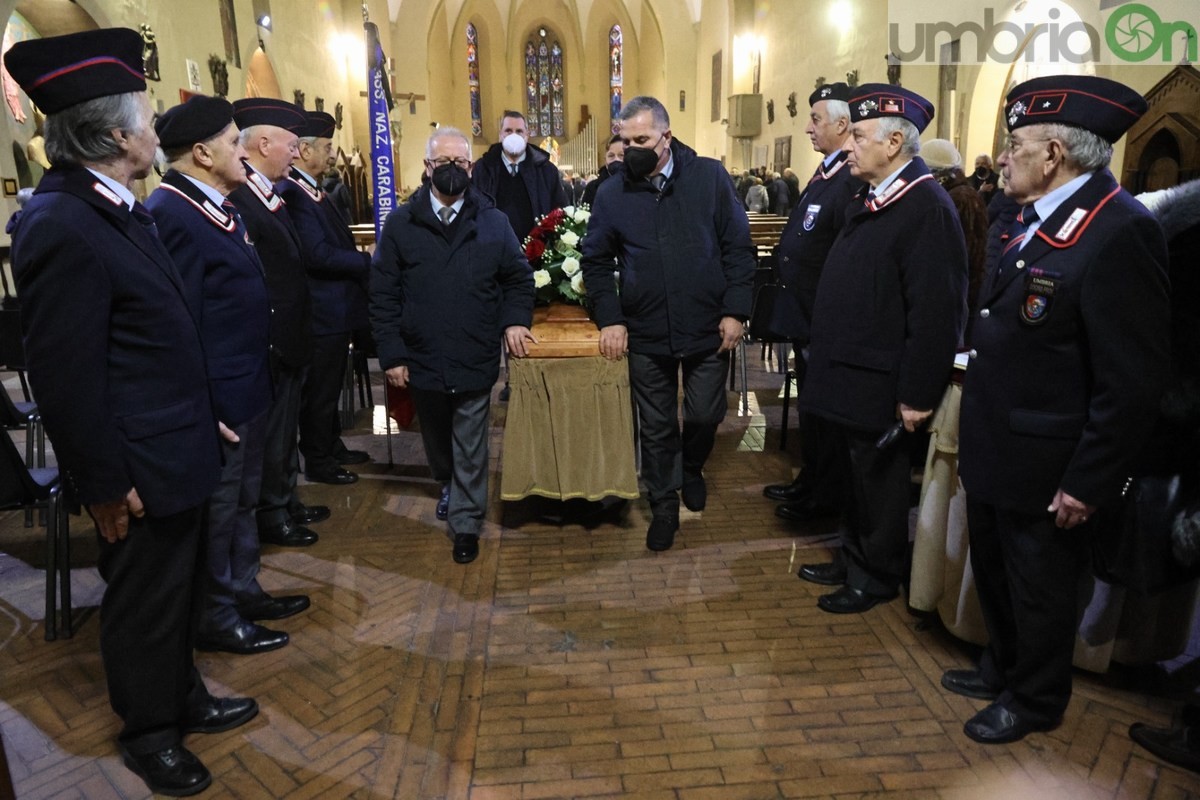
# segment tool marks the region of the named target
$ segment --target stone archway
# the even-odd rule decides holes
[[[260,46],[252,54],[247,65],[245,97],[264,97],[276,99],[283,99],[279,82],[271,62],[264,49]]]

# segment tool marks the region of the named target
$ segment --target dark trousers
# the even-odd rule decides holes
[[[130,518],[127,538],[111,544],[100,537],[99,572],[107,584],[100,608],[100,646],[112,707],[124,723],[118,739],[134,755],[145,755],[180,743],[180,723],[187,709],[204,701],[209,695],[193,664],[193,643],[203,570],[201,551],[203,507],[197,507],[171,516]]]
[[[229,629],[242,620],[235,604],[264,593],[256,580],[261,559],[255,512],[259,496],[263,462],[263,450],[268,412],[264,411],[254,418],[233,428],[239,439],[235,444],[221,439],[223,465],[219,482],[209,500],[205,541],[207,564],[203,610],[199,625],[201,633],[211,633]]]
[[[1053,724],[1062,716],[1070,699],[1072,662],[1078,619],[1080,577],[1087,564],[1087,528],[1067,530],[1057,528],[1050,513],[1029,514],[1010,511],[968,499],[967,504],[971,563],[989,641],[979,665],[985,682],[1002,691],[998,702],[1038,723]]]
[[[847,585],[872,595],[887,597],[894,596],[906,573],[908,545],[908,515],[911,480],[908,449],[898,442],[881,450],[874,446],[881,432],[868,433],[828,421],[829,429],[836,440],[838,452],[842,460],[841,473],[847,477],[847,485],[841,506],[845,511],[846,524],[842,532],[843,554],[847,568]]]
[[[808,488],[815,504],[841,511],[845,503],[847,477],[844,473],[844,459],[839,456],[838,439],[834,424],[823,418],[813,414],[802,412],[800,416],[802,482]]]
[[[338,418],[338,403],[344,380],[350,337],[349,333],[313,337],[313,358],[303,383],[299,416],[299,449],[304,458],[304,470],[309,474],[334,470],[337,466],[336,456],[339,449],[341,428]]]
[[[273,375],[274,395],[267,417],[263,451],[263,465],[257,515],[259,528],[269,528],[284,524],[289,519],[291,512],[299,510],[300,502],[296,494],[298,471],[298,456],[297,437],[301,390],[306,367],[290,367],[273,355],[271,365]]]
[[[632,352],[628,354],[631,385],[639,416],[643,480],[654,516],[678,515],[680,489],[684,474],[699,474],[712,450],[718,426],[725,416],[728,404],[724,383],[729,369],[729,353],[703,353],[682,358],[639,354]],[[678,401],[681,369],[683,389],[683,424],[680,428]]]
[[[491,391],[452,393],[409,388],[418,417],[427,459],[434,479],[450,485],[448,523],[452,534],[479,534],[486,512],[488,493],[488,422]]]

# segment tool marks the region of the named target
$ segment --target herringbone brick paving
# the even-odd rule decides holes
[[[586,524],[548,524],[527,504],[491,509],[479,560],[466,568],[452,563],[416,432],[394,434],[396,466],[387,468],[382,438],[366,427],[347,432],[347,441],[377,456],[354,487],[306,486],[304,499],[335,509],[314,548],[264,551],[262,581],[269,591],[310,593],[313,609],[276,625],[292,634],[290,647],[253,657],[200,653],[197,663],[214,693],[256,696],[263,711],[251,724],[230,733],[187,738],[216,777],[208,797],[514,800],[620,797],[671,800],[762,800],[784,798],[1200,798],[1200,777],[1163,764],[1131,744],[1125,731],[1134,720],[1166,725],[1178,701],[1125,688],[1119,677],[1077,674],[1075,695],[1062,728],[1007,747],[987,748],[965,739],[960,726],[981,704],[943,691],[938,682],[942,669],[970,662],[965,648],[896,601],[860,616],[830,617],[814,607],[822,588],[795,580],[799,561],[822,560],[835,537],[829,525],[796,530],[776,519],[760,488],[789,475],[793,457],[778,451],[780,379],[751,355],[751,413],[738,415],[734,399],[708,470],[709,506],[702,514],[684,513],[676,548],[656,555],[643,547],[649,509],[641,502]],[[40,529],[24,530],[20,514],[0,517],[0,655],[0,726],[19,798],[143,798],[145,785],[121,766],[97,648],[98,620],[85,611],[73,640],[42,642]],[[89,527],[74,517],[76,606],[94,606],[100,593]],[[500,466],[504,406],[493,410],[493,477]]]

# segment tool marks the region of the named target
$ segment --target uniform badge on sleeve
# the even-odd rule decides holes
[[[802,226],[805,231],[812,231],[822,206],[818,204],[808,205],[802,222]]]
[[[1058,282],[1051,278],[1036,276],[1032,276],[1026,287],[1026,296],[1020,310],[1021,321],[1029,325],[1039,325],[1045,322],[1049,313]]]

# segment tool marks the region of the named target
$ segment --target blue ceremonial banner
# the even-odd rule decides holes
[[[374,212],[376,241],[380,239],[384,222],[395,206],[396,195],[395,191],[393,153],[389,114],[393,104],[386,68],[386,61],[379,39],[378,29],[374,23],[368,21],[363,23],[367,38],[369,115],[371,135],[371,157],[374,197]]]

